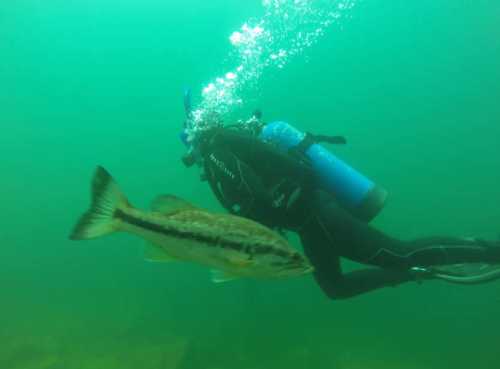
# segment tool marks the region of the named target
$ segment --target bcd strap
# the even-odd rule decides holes
[[[308,150],[310,146],[316,143],[320,143],[341,144],[345,144],[347,143],[346,139],[342,136],[313,135],[307,131],[305,135],[301,142],[293,148],[293,149],[298,151],[304,153]]]
[[[233,208],[235,204],[230,203],[223,194],[220,185],[220,181],[217,180],[212,170],[208,166],[205,161],[205,171],[204,175],[202,179],[206,180],[209,184],[213,192],[218,200],[222,205],[225,208],[232,214],[236,214]]]
[[[331,144],[345,144],[347,143],[346,139],[342,136],[336,136],[318,135],[314,135],[314,139],[316,143],[320,143],[323,142]]]
[[[299,144],[292,148],[295,150],[301,153],[305,153],[312,144],[316,143],[316,142],[313,135],[308,132],[307,132],[304,137],[299,143]]]

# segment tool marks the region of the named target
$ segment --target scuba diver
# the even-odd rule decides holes
[[[207,181],[220,204],[233,214],[249,218],[278,231],[292,231],[299,235],[304,252],[314,267],[314,278],[325,294],[332,299],[345,299],[382,288],[425,279],[443,279],[450,282],[467,284],[480,283],[500,278],[500,246],[500,242],[483,240],[446,237],[432,237],[407,241],[396,239],[372,227],[369,223],[384,206],[386,191],[336,157],[319,143],[346,144],[345,138],[338,136],[320,136],[302,133],[285,122],[262,123],[260,112],[256,111],[250,120],[230,126],[224,126],[216,114],[195,129],[190,127],[191,115],[189,94],[185,95],[187,120],[181,137],[190,150],[182,159],[187,167],[197,164],[202,168],[202,179]],[[346,272],[342,270],[341,257],[369,266],[363,269]],[[187,131],[192,135],[187,141]]]

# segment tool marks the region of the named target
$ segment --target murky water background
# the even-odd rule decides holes
[[[0,368],[11,369],[157,369],[312,368],[316,369],[439,368],[493,369],[499,367],[500,284],[464,288],[433,281],[390,288],[348,301],[328,301],[310,277],[276,282],[237,281],[221,285],[211,284],[208,271],[196,265],[147,263],[142,260],[143,242],[123,234],[84,243],[72,243],[66,238],[79,213],[87,207],[89,179],[96,164],[104,165],[111,171],[135,205],[146,207],[158,193],[173,193],[212,210],[222,210],[195,169],[185,169],[179,159],[185,149],[177,137],[183,120],[182,89],[190,85],[198,102],[202,87],[235,66],[228,37],[251,17],[262,17],[261,1],[212,0],[158,1],[42,1],[24,0],[0,4],[0,202],[2,206],[0,233]],[[498,148],[500,105],[500,4],[494,1],[453,1],[385,2],[358,0],[347,16],[331,26],[315,45],[291,60],[282,69],[271,67],[263,71],[255,86],[240,93],[246,104],[234,113],[243,116],[259,106],[266,120],[282,119],[315,133],[346,135],[349,145],[335,150],[337,154],[390,190],[389,202],[374,224],[391,234],[405,238],[437,234],[496,236],[500,233],[500,157]]]

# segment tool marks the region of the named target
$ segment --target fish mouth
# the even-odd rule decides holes
[[[306,274],[310,273],[314,271],[314,267],[311,265],[306,265],[294,263],[293,263],[286,265],[285,269],[291,271],[295,271],[299,273],[300,274]]]

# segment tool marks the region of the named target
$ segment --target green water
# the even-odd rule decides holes
[[[185,149],[177,138],[183,115],[180,92],[188,84],[196,91],[230,65],[228,36],[250,17],[261,15],[260,0],[225,0],[143,1],[94,0],[54,1],[18,0],[0,3],[0,201],[2,208],[0,235],[0,369],[306,369],[371,369],[500,368],[500,283],[464,288],[438,282],[412,283],[340,302],[327,300],[310,277],[274,282],[236,281],[221,285],[211,284],[207,270],[200,266],[177,263],[162,265],[142,261],[143,241],[121,234],[88,242],[75,243],[66,239],[78,215],[87,207],[90,176],[98,163],[110,170],[134,204],[145,208],[158,193],[172,193],[213,210],[221,210],[206,184],[199,181],[196,169],[185,170],[179,159]],[[435,234],[497,236],[500,230],[500,152],[500,2],[492,0],[467,0],[359,1],[342,23],[332,26],[316,45],[281,70],[266,70],[246,110],[261,107],[267,120],[283,119],[312,132],[346,135],[350,143],[335,152],[390,190],[390,200],[374,224],[390,234],[406,239]]]

